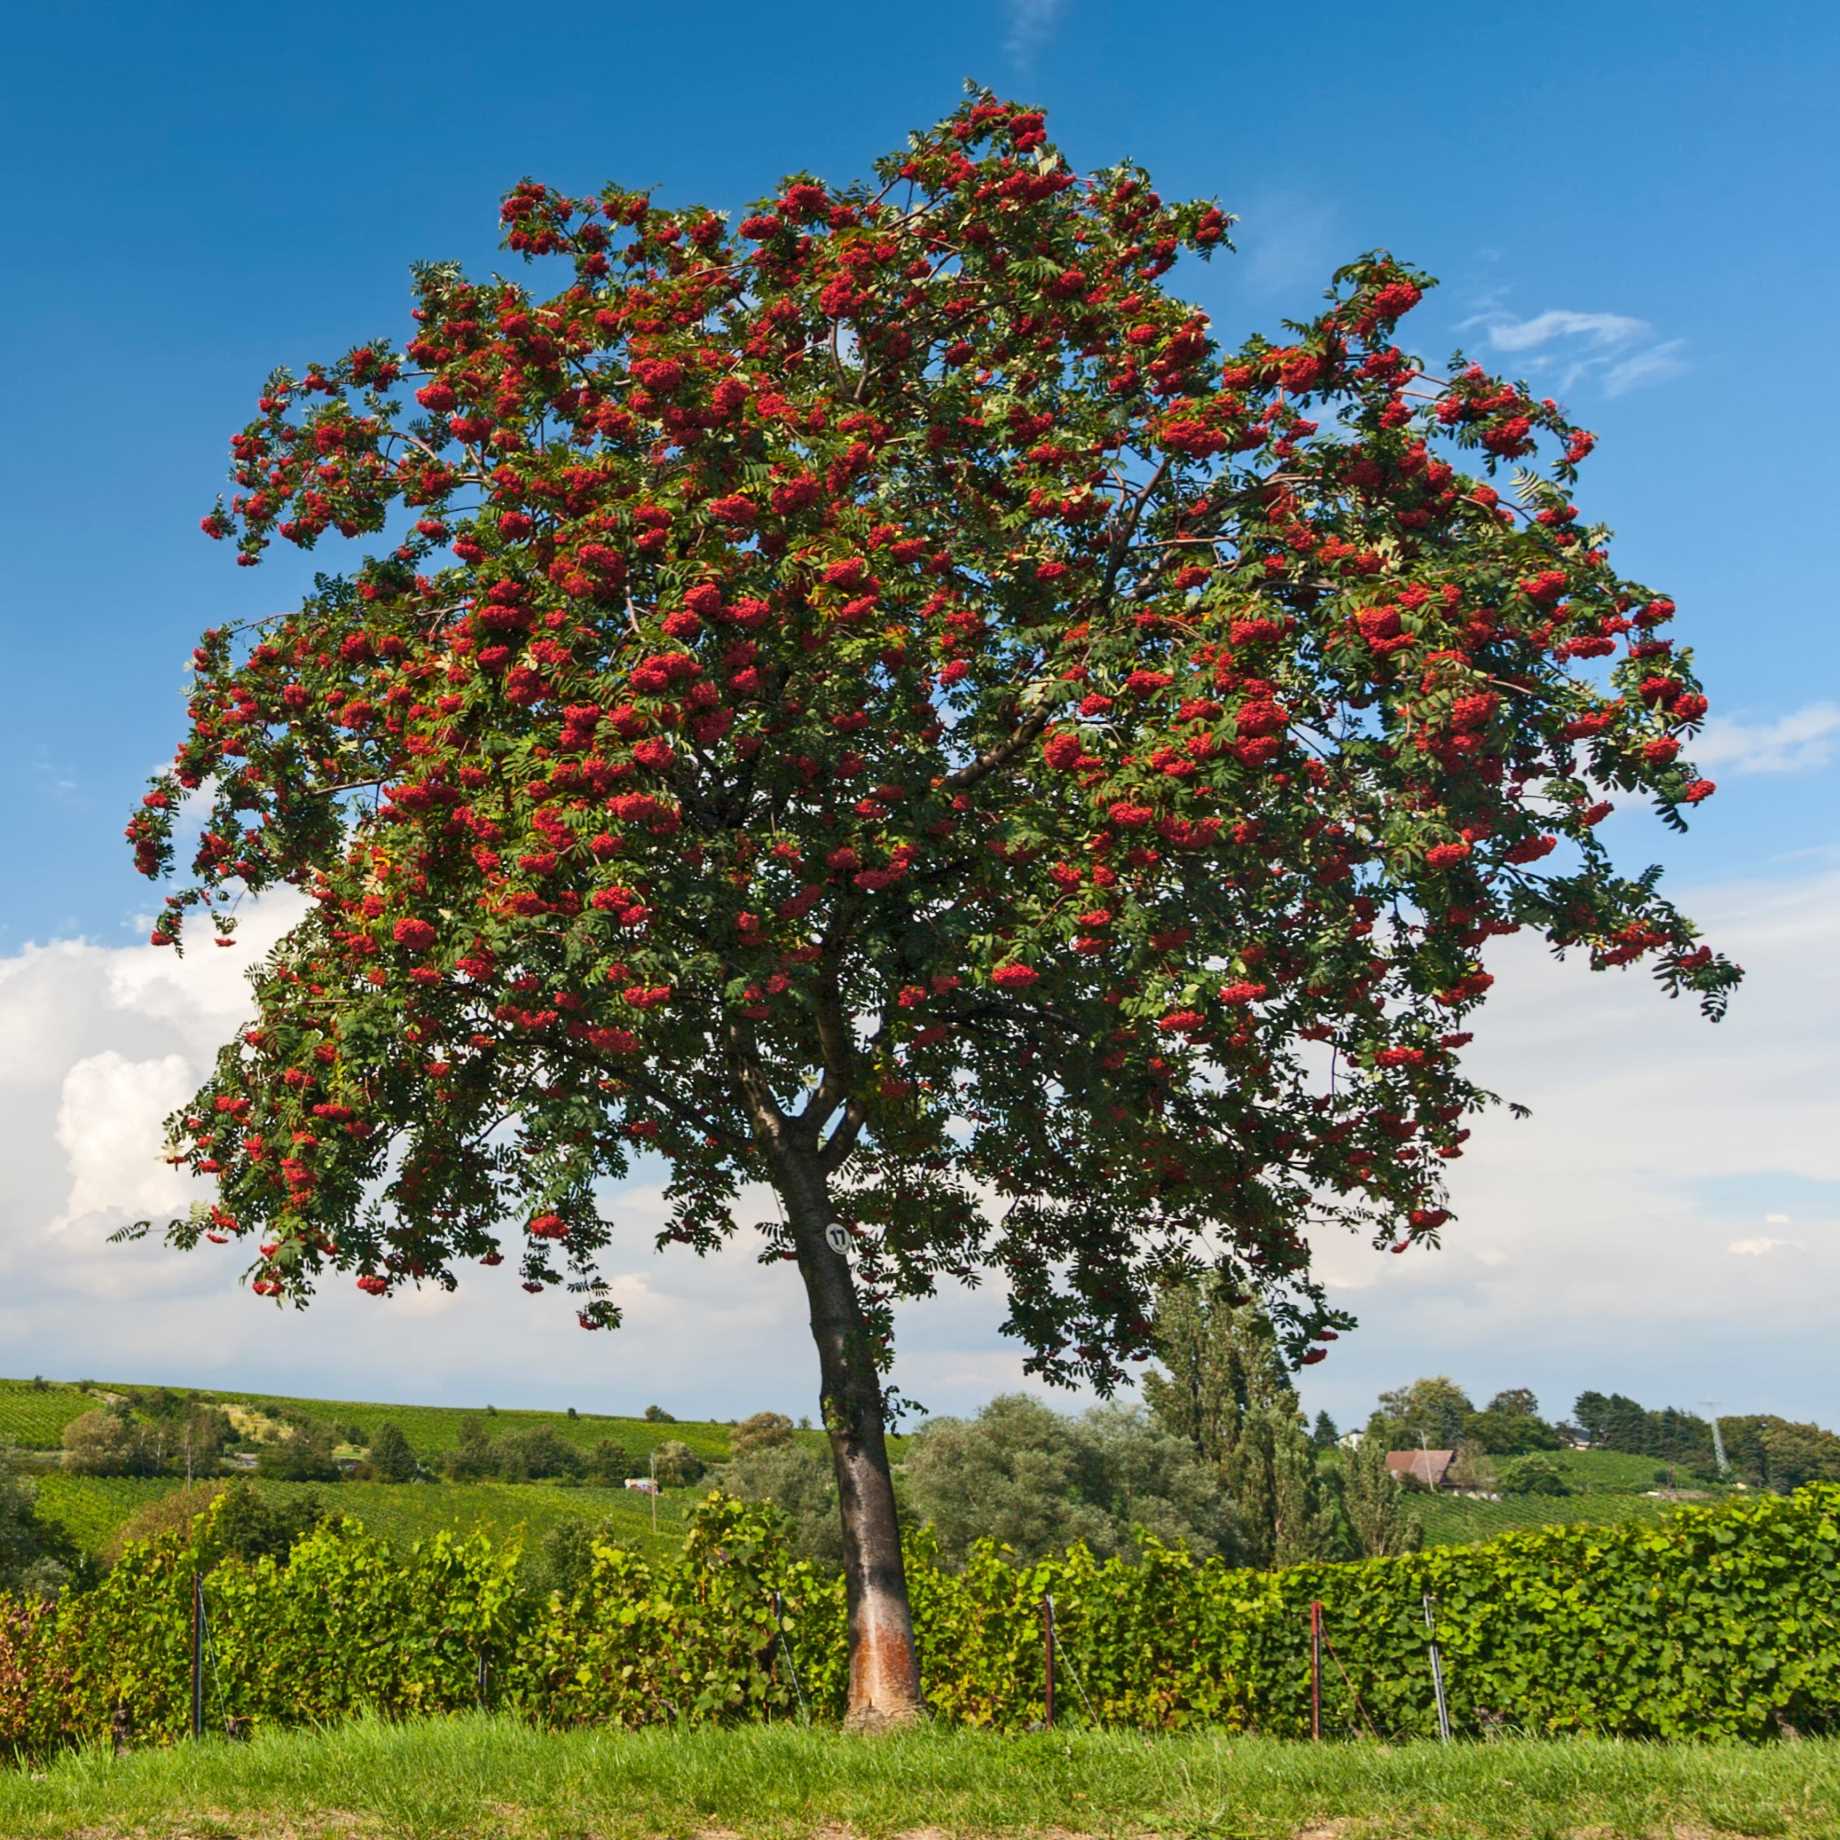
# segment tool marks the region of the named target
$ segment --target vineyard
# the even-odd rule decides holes
[[[1536,1526],[1596,1525],[1603,1526],[1650,1523],[1660,1520],[1678,1504],[1663,1498],[1598,1490],[1583,1490],[1571,1496],[1509,1496],[1498,1500],[1474,1499],[1446,1494],[1413,1496],[1409,1511],[1422,1522],[1427,1546],[1464,1545]]]
[[[545,1428],[585,1451],[607,1438],[641,1460],[666,1440],[682,1441],[706,1461],[722,1461],[728,1456],[728,1425],[713,1421],[650,1420],[642,1417],[539,1409],[497,1409],[490,1405],[458,1407],[307,1398],[241,1391],[174,1387],[215,1405],[248,1407],[276,1419],[302,1415],[339,1432],[360,1431],[354,1443],[367,1444],[384,1423],[397,1424],[419,1456],[437,1458],[457,1445],[465,1420],[483,1417],[494,1437]],[[53,1381],[40,1388],[27,1379],[0,1379],[0,1444],[33,1450],[56,1449],[66,1424],[112,1398],[146,1389],[147,1382],[94,1382],[88,1387]],[[821,1443],[820,1432],[801,1435]]]
[[[1762,1741],[1840,1730],[1840,1486],[1817,1483],[1792,1496],[1675,1510],[1652,1528],[1550,1529],[1397,1558],[1252,1571],[1192,1558],[1151,1538],[1131,1557],[1099,1560],[1082,1547],[1023,1566],[986,1541],[951,1571],[923,1531],[907,1552],[927,1702],[936,1725],[1022,1734],[1042,1723],[1047,1689],[1042,1606],[1051,1597],[1069,1724],[1151,1732],[1202,1728],[1296,1739],[1312,1729],[1309,1610],[1316,1603],[1337,1658],[1320,1701],[1327,1735],[1394,1742],[1437,1734],[1422,1605],[1434,1598],[1450,1721],[1458,1736],[1528,1735]],[[105,1742],[126,1718],[139,1742],[169,1742],[188,1721],[193,1574],[204,1575],[212,1717],[248,1720],[259,1731],[375,1713],[387,1718],[495,1707],[550,1726],[672,1726],[842,1716],[847,1668],[843,1583],[791,1558],[770,1515],[712,1494],[695,1509],[676,1555],[652,1559],[603,1543],[571,1585],[551,1593],[520,1589],[517,1553],[485,1538],[386,1543],[346,1522],[319,1527],[282,1558],[235,1559],[216,1546],[215,1515],[128,1552],[95,1589],[59,1600],[0,1601],[0,1754],[38,1759],[68,1744]]]
[[[66,1425],[100,1403],[95,1395],[74,1386],[51,1382],[41,1388],[26,1380],[0,1379],[0,1448],[10,1444],[26,1449],[50,1449],[57,1446]]]
[[[457,1534],[483,1533],[502,1545],[519,1539],[533,1544],[564,1520],[583,1520],[607,1529],[620,1544],[648,1556],[674,1551],[681,1543],[690,1493],[666,1490],[657,1501],[657,1537],[652,1534],[652,1505],[646,1496],[626,1489],[564,1486],[546,1483],[447,1482],[397,1485],[352,1481],[335,1484],[296,1483],[254,1477],[246,1483],[271,1500],[313,1498],[329,1510],[353,1518],[375,1536],[406,1542],[446,1531]],[[39,1514],[66,1529],[83,1551],[104,1554],[119,1527],[140,1508],[185,1486],[176,1478],[97,1478],[52,1473],[35,1481]]]

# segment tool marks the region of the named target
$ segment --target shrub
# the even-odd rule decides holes
[[[702,1459],[683,1441],[672,1439],[659,1444],[652,1455],[651,1472],[661,1487],[689,1486],[700,1479],[706,1469]]]
[[[333,1438],[329,1429],[309,1421],[298,1425],[292,1435],[262,1447],[258,1461],[258,1474],[279,1480],[302,1482],[339,1481],[341,1473],[333,1454]]]
[[[757,1450],[790,1444],[793,1434],[793,1425],[790,1417],[771,1411],[761,1411],[738,1423],[730,1434],[730,1448],[733,1456],[740,1457]]]
[[[97,1408],[71,1421],[63,1430],[64,1467],[73,1474],[103,1476],[149,1476],[158,1474],[162,1466],[158,1445],[145,1426],[134,1420],[126,1411]]]
[[[380,1426],[369,1442],[363,1473],[366,1479],[392,1483],[406,1483],[416,1480],[421,1473],[421,1467],[403,1430],[392,1421]]]
[[[635,1467],[633,1461],[621,1445],[611,1438],[602,1438],[597,1441],[587,1455],[585,1477],[587,1481],[598,1486],[616,1486],[629,1477],[644,1472],[644,1466]]]
[[[1531,1453],[1504,1464],[1499,1473],[1499,1486],[1502,1493],[1509,1495],[1524,1495],[1567,1496],[1575,1491],[1563,1472],[1549,1457]]]

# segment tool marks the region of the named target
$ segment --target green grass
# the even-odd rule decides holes
[[[65,1426],[100,1403],[93,1395],[71,1385],[51,1383],[41,1390],[27,1380],[0,1380],[0,1446],[11,1445],[31,1449],[50,1449],[58,1446]]]
[[[383,1840],[615,1840],[722,1833],[757,1840],[792,1840],[843,1827],[866,1840],[924,1829],[947,1835],[1179,1835],[1221,1840],[1277,1840],[1326,1832],[1345,1840],[1559,1840],[1559,1836],[1768,1835],[1780,1840],[1830,1840],[1840,1819],[1840,1743],[1828,1739],[1761,1748],[1509,1740],[1482,1745],[1315,1746],[1266,1740],[1043,1733],[1012,1740],[946,1730],[864,1740],[799,1727],[547,1733],[504,1719],[477,1717],[393,1726],[376,1722],[112,1757],[101,1751],[63,1757],[42,1775],[0,1774],[0,1837],[101,1840],[294,1840]]]
[[[252,1478],[255,1488],[274,1499],[311,1494],[330,1508],[360,1520],[373,1532],[404,1542],[446,1528],[461,1532],[481,1530],[501,1541],[521,1532],[532,1544],[560,1522],[574,1517],[612,1526],[619,1543],[642,1553],[663,1556],[679,1548],[690,1508],[701,1496],[701,1489],[666,1490],[658,1501],[658,1537],[651,1535],[651,1505],[645,1496],[623,1489],[557,1486],[552,1484],[438,1483],[395,1485],[359,1482],[312,1484]],[[83,1550],[101,1555],[118,1527],[141,1506],[184,1486],[178,1478],[128,1479],[49,1474],[35,1479],[38,1510],[44,1518],[65,1527]]]

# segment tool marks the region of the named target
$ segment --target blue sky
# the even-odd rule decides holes
[[[1600,439],[1579,502],[1618,527],[1620,566],[1675,594],[1715,705],[1706,764],[1722,787],[1682,846],[1641,815],[1612,820],[1625,853],[1663,859],[1735,917],[1791,914],[1771,937],[1785,969],[1836,943],[1823,890],[1835,869],[1840,665],[1827,426],[1818,409],[1834,330],[1836,163],[1831,125],[1840,31],[1828,7],[1322,5],[1309,10],[1051,0],[898,9],[855,6],[519,9],[379,3],[295,9],[44,5],[10,22],[0,132],[10,246],[1,301],[11,438],[0,452],[1,612],[9,669],[0,966],[105,978],[97,1035],[59,1037],[55,1016],[16,1037],[21,1129],[52,1145],[90,1063],[184,1064],[196,1046],[148,1033],[122,988],[150,990],[133,955],[149,900],[118,839],[141,780],[177,740],[184,659],[201,626],[284,606],[337,549],[240,572],[196,531],[265,371],[404,329],[411,258],[496,263],[496,197],[525,173],[574,189],[613,179],[732,208],[799,167],[842,179],[954,104],[965,74],[1049,108],[1051,132],[1077,166],[1139,158],[1168,193],[1213,194],[1240,216],[1239,249],[1190,279],[1226,337],[1306,312],[1337,262],[1380,244],[1440,275],[1444,285],[1409,325],[1419,349],[1441,358],[1454,343],[1555,393]],[[1752,1168],[1738,1148],[1715,1169],[1676,1171],[1691,1209],[1778,1243],[1719,1268],[1739,1278],[1832,1254],[1840,1170],[1809,1150]],[[1,1265],[87,1194],[99,1221],[123,1199],[66,1144],[37,1201],[17,1184],[0,1229]],[[1760,1315],[1725,1349],[1805,1413],[1824,1409],[1823,1345],[1762,1338]],[[1344,1370],[1349,1394],[1424,1366],[1413,1314],[1441,1291],[1408,1287]],[[961,1319],[969,1353],[947,1397],[961,1405],[1007,1372],[975,1310]],[[49,1302],[14,1330],[0,1318],[0,1358],[74,1335]],[[305,1339],[259,1352],[301,1385],[325,1377]],[[1542,1062],[1500,1035],[1497,1078],[1539,1084]],[[1673,1359],[1667,1309],[1656,1306],[1641,1360]],[[1731,1025],[1763,1068],[1782,1045],[1754,1022]],[[99,1295],[87,1253],[58,1296]],[[1641,1188],[1634,1165],[1592,1169],[1598,1186]],[[389,1368],[354,1326],[346,1359]],[[1772,1179],[1798,1195],[1792,1208],[1761,1197]],[[210,1308],[251,1316],[220,1284]],[[1714,1060],[1716,1086],[1744,1077]]]

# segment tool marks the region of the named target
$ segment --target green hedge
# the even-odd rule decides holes
[[[1402,1738],[1434,1731],[1421,1598],[1434,1595],[1454,1725],[1464,1735],[1500,1730],[1675,1739],[1840,1731],[1840,1486],[1815,1484],[1794,1495],[1678,1512],[1655,1528],[1553,1528],[1394,1559],[1256,1573],[1199,1561],[1147,1541],[1137,1562],[1098,1561],[1082,1549],[1024,1568],[985,1546],[960,1573],[943,1570],[924,1534],[910,1548],[911,1584],[928,1699],[941,1721],[1015,1731],[1042,1717],[1041,1598],[1052,1595],[1062,1639],[1059,1716],[1148,1731],[1205,1725],[1291,1737],[1309,1730],[1307,1606],[1319,1598],[1333,1652],[1326,1666],[1325,1715],[1331,1733]],[[841,1585],[789,1560],[771,1516],[713,1495],[697,1513],[680,1558],[662,1565],[604,1546],[579,1591],[539,1602],[518,1587],[516,1548],[444,1533],[400,1550],[345,1521],[303,1539],[287,1566],[218,1559],[207,1514],[190,1537],[132,1550],[97,1589],[48,1607],[0,1601],[0,1752],[23,1758],[128,1730],[138,1742],[174,1740],[187,1725],[190,1577],[203,1567],[210,1633],[209,1720],[291,1725],[372,1710],[399,1716],[494,1704],[551,1724],[701,1722],[840,1713],[847,1675]]]

